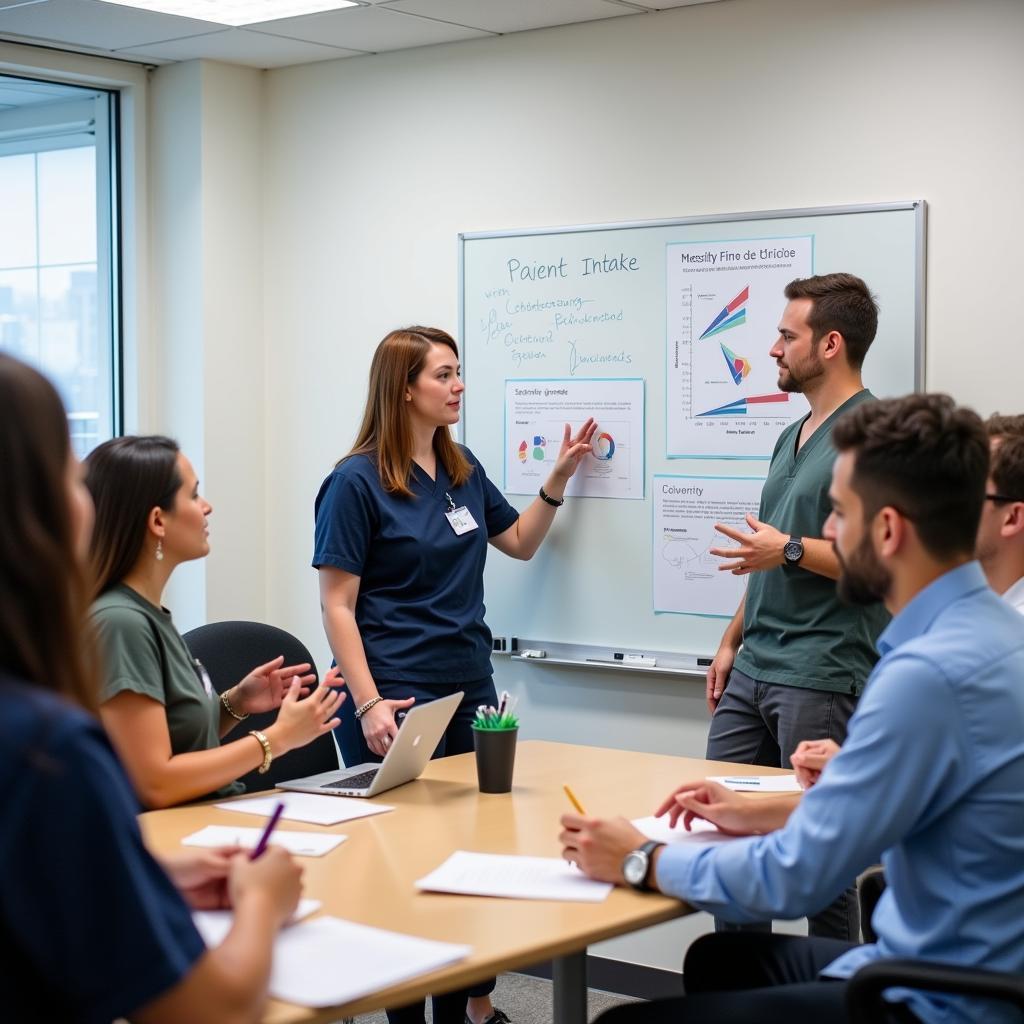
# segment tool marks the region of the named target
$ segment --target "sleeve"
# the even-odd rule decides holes
[[[129,608],[111,607],[94,610],[93,614],[102,660],[101,687],[101,702],[107,701],[126,690],[147,696],[166,706],[163,659],[155,633],[143,613]]]
[[[488,538],[493,537],[503,532],[513,525],[519,517],[519,512],[511,505],[493,482],[488,477],[482,465],[468,449],[463,449],[474,468],[474,474],[478,475],[482,494],[487,532]]]
[[[18,884],[0,884],[3,921],[40,977],[59,978],[62,1000],[73,1010],[67,1018],[93,1022],[127,1016],[181,982],[206,949],[182,897],[145,847],[134,815],[137,807],[125,777],[97,726],[69,731],[47,751],[47,759],[27,775],[16,803],[20,811],[19,841],[4,853],[5,875]]]
[[[939,802],[953,800],[967,759],[963,734],[954,726],[961,719],[954,696],[942,679],[941,669],[916,656],[896,655],[869,686],[851,722],[847,739],[819,783],[806,793],[784,828],[764,836],[741,839],[709,848],[681,844],[668,847],[658,859],[657,876],[660,889],[731,922],[797,918],[827,906],[862,869],[878,861],[882,853],[903,839],[923,816]]]
[[[338,568],[362,577],[371,545],[377,529],[379,518],[370,488],[357,472],[336,470],[323,484],[316,500],[314,550],[312,566],[318,568],[325,566]]]

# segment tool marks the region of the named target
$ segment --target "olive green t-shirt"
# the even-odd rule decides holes
[[[791,686],[858,695],[878,657],[874,643],[890,617],[881,603],[862,608],[841,603],[833,580],[798,566],[787,565],[749,575],[745,601],[742,645],[734,666],[754,679]],[[761,496],[759,518],[787,535],[819,539],[831,508],[828,494],[836,452],[831,439],[833,426],[840,416],[873,396],[864,389],[846,401],[814,432],[797,453],[796,446],[804,419],[789,425],[778,439]]]
[[[117,584],[94,602],[91,612],[97,631],[103,661],[101,700],[107,701],[126,689],[164,704],[173,755],[212,749],[220,745],[219,725],[220,705],[218,694],[206,685],[201,669],[173,624],[170,612],[152,604],[126,585]],[[234,795],[245,790],[241,783],[231,782],[210,796]]]

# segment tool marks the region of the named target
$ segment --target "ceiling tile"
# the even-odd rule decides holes
[[[515,4],[504,0],[390,0],[386,9],[429,17],[470,27],[502,33],[507,33],[641,13],[630,8],[601,0],[516,0]]]
[[[47,0],[46,3],[0,10],[0,33],[108,50],[139,46],[153,42],[203,34],[216,29],[211,23],[159,14],[91,0]]]
[[[181,61],[196,59],[207,59],[260,68],[273,68],[360,55],[362,51],[345,49],[263,34],[245,29],[228,29],[206,35],[118,50],[118,54],[144,60]]]
[[[354,7],[338,11],[262,23],[258,26],[260,32],[364,51],[379,52],[478,38],[490,34],[486,32],[402,13],[386,7]]]

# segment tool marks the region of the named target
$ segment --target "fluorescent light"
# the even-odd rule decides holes
[[[152,12],[172,15],[236,27],[355,6],[355,0],[101,0],[105,2]]]

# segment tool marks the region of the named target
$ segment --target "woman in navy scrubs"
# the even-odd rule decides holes
[[[491,668],[491,634],[484,621],[483,573],[488,543],[510,557],[529,560],[540,546],[563,499],[565,487],[590,448],[596,424],[589,418],[574,437],[567,423],[558,458],[538,497],[520,515],[504,498],[470,451],[452,440],[450,429],[459,419],[463,388],[455,340],[442,330],[417,326],[389,333],[379,345],[371,365],[368,401],[355,445],[323,483],[317,496],[314,565],[318,570],[326,634],[353,698],[341,708],[340,742],[348,765],[382,759],[397,732],[396,712],[461,690],[466,694],[437,751],[438,757],[472,750],[471,723],[479,704],[497,704]],[[471,1024],[505,1019],[482,993],[469,1000]],[[390,1013],[392,1021],[407,1019]]]

